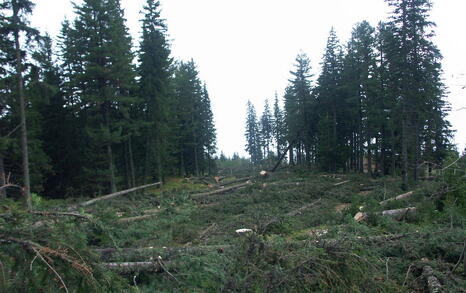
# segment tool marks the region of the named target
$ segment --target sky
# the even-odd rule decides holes
[[[283,0],[161,0],[162,17],[166,19],[173,57],[183,60],[194,59],[200,72],[200,78],[206,82],[210,95],[217,131],[218,149],[230,157],[235,151],[246,156],[244,135],[247,100],[251,100],[259,115],[262,111],[265,99],[269,99],[272,105],[275,93],[281,98],[288,81],[297,53],[305,52],[311,60],[315,80],[320,72],[319,64],[322,58],[330,29],[334,27],[342,44],[347,42],[356,23],[366,20],[375,27],[379,21],[387,20],[390,10],[383,0]],[[434,0],[430,19],[436,23],[434,43],[438,46],[443,56],[444,81],[449,90],[447,99],[452,109],[448,118],[456,132],[455,139],[461,151],[466,145],[466,60],[464,56],[466,49],[466,41],[463,37],[466,26],[466,0]],[[71,0],[35,0],[36,8],[31,21],[33,25],[54,36],[58,35],[63,20],[74,18]],[[141,10],[145,0],[121,0],[134,45],[139,41]]]

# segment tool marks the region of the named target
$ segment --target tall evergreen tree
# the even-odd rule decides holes
[[[322,63],[322,71],[318,79],[318,85],[316,90],[317,94],[319,114],[318,135],[318,142],[317,157],[320,167],[326,170],[336,171],[337,167],[342,167],[344,164],[344,157],[342,158],[344,151],[344,136],[338,136],[340,113],[343,109],[341,106],[343,101],[341,93],[342,61],[342,52],[336,34],[332,27],[328,40]]]
[[[154,176],[157,180],[162,180],[164,176],[163,171],[167,164],[167,154],[169,146],[167,138],[168,134],[169,105],[171,65],[170,50],[167,38],[167,32],[165,23],[160,14],[160,5],[159,1],[148,0],[144,8],[144,17],[142,21],[142,38],[140,44],[139,56],[140,94],[143,99],[144,103],[143,109],[145,113],[146,126],[144,130],[145,144],[145,167],[144,178],[146,179],[150,176]],[[155,166],[155,175],[151,170],[152,166]]]
[[[23,190],[25,197],[26,204],[31,210],[31,186],[30,177],[29,154],[27,130],[26,111],[27,103],[25,95],[24,73],[25,69],[24,63],[25,55],[25,46],[30,40],[38,37],[40,33],[29,25],[27,18],[32,12],[34,7],[34,3],[28,0],[9,0],[2,2],[0,8],[2,12],[2,24],[4,25],[2,31],[2,45],[11,45],[14,47],[9,49],[4,47],[6,53],[14,53],[14,63],[9,64],[15,68],[15,73],[14,73],[16,85],[15,93],[19,107],[16,107],[19,113],[20,134],[23,178]],[[21,40],[22,35],[26,37],[26,41]],[[9,12],[9,16],[4,15]]]
[[[276,93],[275,95],[273,111],[273,128],[272,126],[274,140],[275,142],[277,157],[280,157],[282,153],[286,147],[285,145],[286,143],[286,131],[284,115],[283,111],[280,107],[279,103],[278,96]]]
[[[260,134],[260,130],[254,105],[248,100],[247,107],[246,130],[245,132],[246,142],[245,150],[249,153],[251,160],[252,164],[259,164],[262,160],[263,157],[262,152],[261,139]]]
[[[65,65],[70,71],[68,75],[71,83],[67,97],[71,99],[69,103],[79,103],[75,113],[83,118],[88,144],[83,153],[85,164],[84,170],[88,172],[86,178],[108,178],[103,182],[94,182],[93,191],[103,191],[107,189],[101,183],[107,183],[110,191],[114,192],[117,188],[117,172],[115,166],[115,146],[125,138],[121,135],[129,127],[124,118],[134,100],[132,96],[135,76],[132,63],[131,42],[126,26],[119,0],[86,0],[79,6],[74,7],[78,16],[71,27],[65,23],[63,41]]]
[[[262,153],[263,153],[265,158],[269,158],[270,154],[271,145],[273,137],[273,126],[272,115],[271,113],[269,103],[267,98],[264,105],[264,109],[262,115],[260,119],[260,130],[262,141],[263,150]]]
[[[441,57],[440,53],[432,41],[433,32],[431,28],[434,24],[428,20],[432,5],[430,0],[385,0],[393,9],[391,20],[394,34],[399,45],[395,59],[390,60],[393,69],[397,69],[399,73],[399,93],[398,108],[401,114],[401,146],[403,187],[407,187],[409,178],[416,180],[418,167],[422,156],[422,151],[426,144],[422,137],[428,117],[434,117],[441,123],[434,132],[442,133],[439,137],[446,137],[448,126],[443,117],[445,105],[444,96],[444,87],[440,79],[441,69],[440,63]],[[446,147],[446,141],[440,138],[438,152],[441,153]],[[428,137],[431,141],[427,143],[429,149],[433,151],[432,144],[432,137]]]

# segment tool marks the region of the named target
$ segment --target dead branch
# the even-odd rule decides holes
[[[428,288],[430,293],[439,293],[444,292],[444,291],[441,284],[437,278],[434,274],[433,268],[429,266],[425,266],[424,265],[422,274],[425,279],[426,279]]]
[[[244,187],[251,184],[251,183],[249,180],[248,182],[221,189],[209,192],[200,193],[191,195],[191,199],[192,198],[195,200],[202,199],[202,198],[207,196],[220,194],[229,192],[230,191],[243,187]]]
[[[333,186],[339,186],[347,183],[351,181],[349,180],[345,180],[347,181],[338,182],[340,183],[333,184]]]
[[[36,255],[38,251],[42,256],[44,256],[51,261],[51,256],[56,257],[66,262],[70,263],[73,268],[82,273],[86,275],[92,275],[92,269],[88,266],[79,260],[67,254],[66,251],[62,251],[53,249],[28,240],[24,240],[13,237],[4,237],[2,234],[0,237],[0,243],[14,243],[19,244]]]
[[[390,198],[386,200],[379,202],[380,205],[384,205],[390,202],[404,199],[410,197],[415,192],[411,191],[410,192],[404,193],[392,198]]]
[[[137,191],[151,187],[158,186],[162,184],[161,182],[156,182],[158,183],[154,183],[141,186],[121,191],[96,198],[93,199],[88,201],[76,204],[69,208],[69,210],[74,210],[80,207],[85,207],[96,203],[100,201],[107,200],[123,195]]]

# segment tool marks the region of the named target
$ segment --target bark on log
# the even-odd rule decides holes
[[[444,292],[444,291],[441,284],[437,278],[435,276],[432,267],[428,266],[424,266],[422,275],[423,275],[427,282],[427,286],[430,293],[439,293]]]
[[[213,191],[201,193],[191,195],[191,199],[192,197],[195,201],[196,200],[207,196],[220,194],[224,193],[252,184],[252,183],[248,181],[248,182],[221,189]]]
[[[384,205],[390,202],[404,199],[410,197],[412,194],[413,196],[413,191],[409,191],[411,192],[404,193],[392,198],[390,198],[386,200],[382,201],[378,204],[383,205]]]
[[[158,183],[149,184],[117,192],[113,193],[103,196],[87,201],[74,205],[69,208],[69,210],[74,210],[80,207],[85,207],[96,203],[100,201],[107,200],[123,195],[137,191],[151,187],[157,186],[163,184],[160,182],[156,182]]]

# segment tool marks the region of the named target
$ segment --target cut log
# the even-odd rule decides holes
[[[384,205],[390,202],[404,199],[410,197],[413,193],[413,191],[409,191],[411,192],[404,193],[392,198],[390,198],[386,200],[382,201],[378,204],[383,205]]]
[[[408,214],[411,214],[417,211],[416,207],[407,207],[409,208],[396,209],[390,210],[386,210],[381,212],[375,213],[378,215],[387,216],[395,218],[399,220],[403,218]],[[359,222],[367,220],[368,216],[368,214],[363,212],[358,212],[354,217],[355,221]]]
[[[340,183],[333,184],[333,186],[339,186],[347,183],[351,181],[349,180],[345,180],[347,181],[338,182]]]
[[[201,193],[191,195],[191,199],[192,198],[195,200],[200,199],[207,196],[220,194],[224,193],[252,184],[249,180],[248,182],[221,189],[213,191]]]
[[[410,207],[406,208],[389,210],[382,211],[381,214],[382,216],[397,217],[401,216],[403,217],[407,215],[409,213],[413,213],[417,211],[416,207]]]
[[[69,210],[74,210],[80,207],[85,207],[96,203],[100,201],[107,200],[123,195],[137,191],[151,187],[158,186],[162,184],[161,182],[156,182],[158,183],[154,183],[141,186],[113,193],[103,196],[87,201],[74,205],[69,208]]]
[[[430,293],[439,293],[444,292],[444,291],[441,284],[437,278],[434,274],[433,268],[429,266],[425,266],[424,265],[422,274],[424,278],[425,278],[427,282],[427,286]]]

